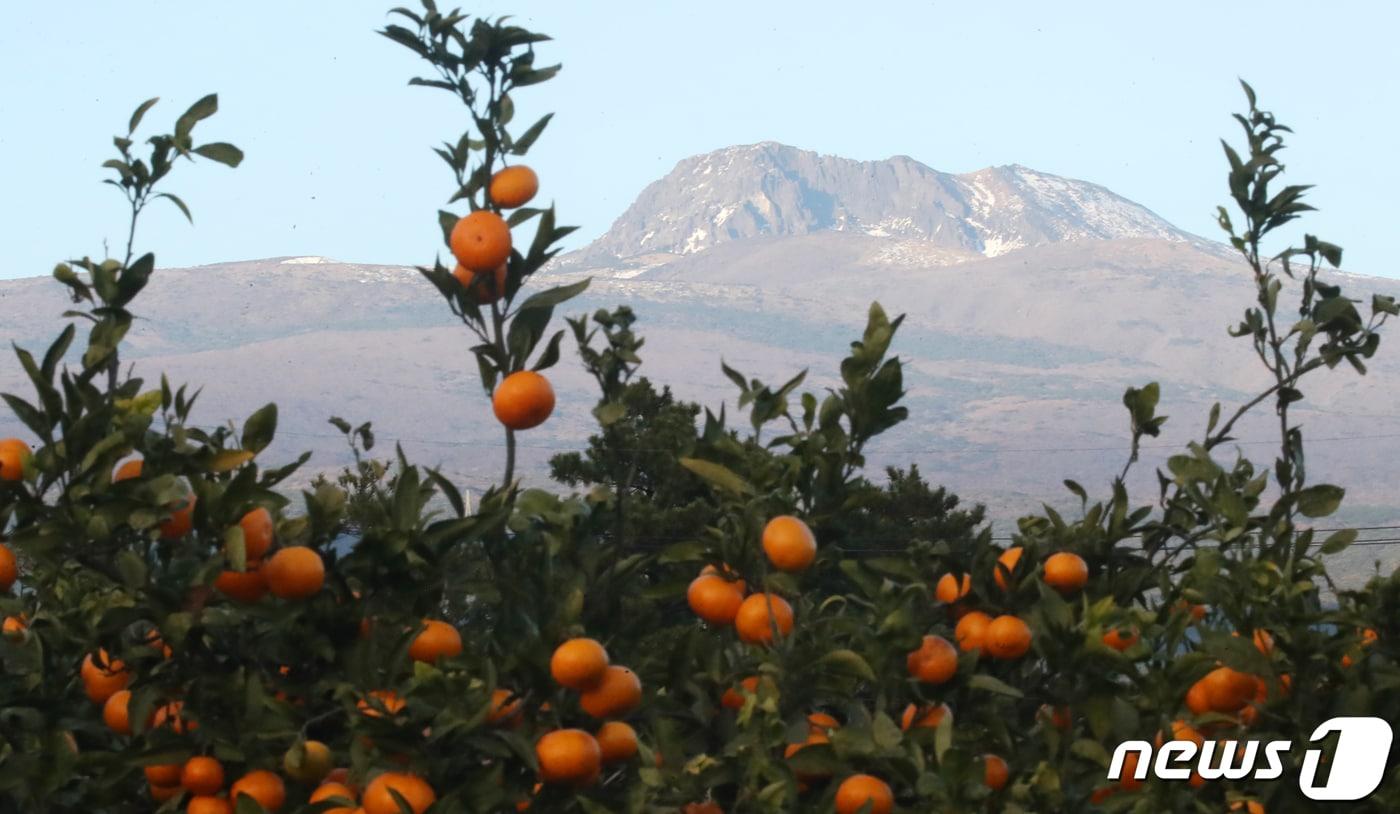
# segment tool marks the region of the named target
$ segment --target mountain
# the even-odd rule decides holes
[[[957,175],[940,172],[904,155],[881,161],[855,161],[766,142],[721,150],[682,160],[668,175],[648,186],[605,235],[581,253],[580,260],[596,264],[636,258],[655,264],[669,256],[695,254],[726,243],[759,237],[792,236],[828,231],[917,240],[947,251],[950,258],[994,257],[1017,249],[1068,241],[1141,238],[1204,244],[1146,209],[1097,185],[1046,174],[1016,164]]]
[[[706,406],[735,408],[733,385],[720,373],[720,359],[749,375],[777,382],[806,367],[813,391],[837,384],[839,361],[861,329],[871,300],[907,317],[892,349],[904,360],[910,420],[876,441],[867,455],[871,471],[912,463],[966,499],[986,502],[1001,534],[1044,501],[1073,513],[1078,505],[1059,484],[1069,477],[1102,495],[1128,456],[1124,388],[1159,381],[1167,424],[1161,438],[1147,441],[1128,482],[1136,503],[1151,503],[1157,492],[1154,470],[1201,431],[1213,402],[1235,406],[1263,388],[1248,342],[1227,335],[1253,297],[1248,271],[1219,246],[1184,233],[1106,189],[1013,166],[959,176],[938,173],[908,158],[858,163],[763,143],[689,159],[643,193],[608,232],[586,248],[560,258],[530,283],[535,288],[591,277],[589,292],[560,309],[567,316],[626,303],[637,311],[645,338],[643,374]],[[305,448],[314,453],[306,475],[346,464],[345,443],[325,419],[373,420],[386,456],[394,442],[477,493],[500,476],[503,442],[480,388],[469,336],[415,270],[303,256],[159,270],[140,299],[126,357],[138,374],[204,386],[196,416],[208,425],[247,415],[271,399],[281,404],[279,436],[267,459],[284,460]],[[1309,444],[1309,478],[1348,487],[1344,517],[1367,526],[1400,523],[1400,504],[1392,487],[1400,436],[1400,350],[1387,339],[1365,378],[1344,370],[1318,375],[1295,410]],[[520,470],[535,483],[545,478],[550,455],[579,446],[596,424],[588,411],[597,394],[567,343],[561,363],[549,372],[560,398],[554,419],[520,438]],[[0,339],[40,349],[54,336],[67,303],[61,286],[44,278],[0,282]],[[1265,466],[1272,461],[1273,414],[1266,407],[1239,428],[1237,449]],[[1354,296],[1400,292],[1398,281],[1328,272]],[[1361,547],[1344,555],[1358,579],[1378,554],[1390,568],[1400,563],[1400,550]],[[29,393],[23,371],[11,356],[0,364],[0,391]],[[14,418],[0,414],[0,434],[23,433]]]

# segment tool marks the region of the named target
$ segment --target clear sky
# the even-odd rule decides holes
[[[529,160],[542,174],[542,196],[557,201],[562,222],[582,226],[574,246],[602,232],[642,188],[686,156],[733,144],[772,140],[861,160],[905,154],[950,173],[1012,163],[1102,184],[1192,231],[1215,238],[1214,206],[1225,198],[1219,136],[1236,136],[1229,114],[1244,104],[1235,78],[1249,78],[1268,107],[1298,131],[1287,157],[1294,181],[1316,183],[1314,232],[1345,247],[1352,271],[1398,276],[1390,254],[1400,163],[1392,161],[1400,54],[1392,41],[1400,13],[1389,3],[1236,2],[968,2],[875,3],[785,2],[554,2],[493,0],[467,9],[484,14],[510,13],[558,40],[540,48],[542,60],[563,62],[561,77],[516,99],[522,119],[555,110],[557,117]],[[219,91],[222,111],[196,133],[244,147],[248,160],[235,172],[216,165],[182,169],[171,186],[195,211],[193,229],[170,207],[155,209],[137,240],[167,267],[286,255],[323,255],[351,262],[428,263],[441,244],[434,213],[452,192],[450,174],[429,147],[460,132],[459,107],[443,92],[404,85],[420,68],[412,53],[375,34],[391,4],[358,0],[250,0],[217,4],[171,0],[6,4],[0,40],[1,277],[47,275],[56,259],[120,248],[124,204],[115,190],[99,185],[111,140],[136,104],[152,95],[164,98],[146,121],[163,127],[204,92]]]

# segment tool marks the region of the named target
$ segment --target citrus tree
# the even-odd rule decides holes
[[[1272,255],[1262,247],[1272,231],[1305,211],[1302,186],[1275,188],[1284,129],[1249,96],[1244,151],[1226,147],[1235,212],[1220,215],[1259,292],[1233,333],[1249,343],[1274,383],[1247,404],[1212,411],[1198,440],[1168,461],[1152,503],[1134,505],[1120,476],[1101,500],[1068,481],[1082,508],[1073,518],[1050,510],[1020,520],[1012,547],[995,549],[980,513],[903,469],[878,482],[864,473],[869,442],[905,419],[901,361],[889,353],[901,322],[875,304],[832,389],[804,392],[803,373],[775,386],[728,369],[745,423],[677,401],[639,375],[641,342],[631,310],[602,311],[551,333],[552,314],[585,286],[529,289],[568,231],[533,203],[541,179],[521,161],[550,118],[514,129],[515,97],[558,71],[534,64],[543,36],[501,20],[473,19],[425,1],[421,10],[396,9],[384,35],[425,59],[433,73],[411,82],[448,91],[464,106],[466,129],[436,150],[452,171],[451,209],[438,214],[449,259],[419,269],[462,323],[507,442],[502,481],[471,508],[445,475],[407,460],[375,461],[373,428],[336,419],[357,465],[292,497],[284,483],[306,460],[264,461],[278,421],[275,405],[211,431],[192,421],[198,390],[137,378],[117,361],[140,291],[153,279],[154,255],[61,263],[54,275],[73,295],[72,321],[41,357],[16,349],[35,395],[4,397],[31,437],[0,442],[0,612],[0,812],[323,812],[381,814],[526,811],[641,812],[1141,811],[1312,810],[1292,783],[1221,779],[1208,767],[1180,782],[1107,777],[1111,751],[1123,740],[1186,739],[1225,754],[1228,740],[1289,739],[1294,776],[1312,726],[1333,715],[1395,713],[1398,586],[1393,575],[1351,592],[1332,586],[1324,560],[1356,538],[1351,529],[1320,536],[1311,523],[1337,511],[1343,489],[1307,480],[1302,433],[1289,415],[1310,373],[1345,363],[1363,373],[1397,304],[1378,296],[1364,310],[1325,275],[1342,250],[1316,238]],[[584,452],[555,459],[553,471],[575,494],[523,488],[515,475],[514,436],[548,421],[556,400],[546,377],[569,333],[598,388],[597,432]],[[208,96],[134,153],[142,104],[108,164],[136,219],[159,196],[188,208],[158,185],[182,158],[239,164],[236,147],[193,141],[192,130],[218,106]],[[1279,454],[1267,469],[1228,453],[1240,417],[1269,407],[1278,416]],[[1141,439],[1160,432],[1159,387],[1129,388],[1128,472]],[[1392,783],[1358,807],[1387,812],[1400,803]],[[69,353],[84,322],[87,347]]]

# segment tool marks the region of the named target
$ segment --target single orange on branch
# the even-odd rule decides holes
[[[815,559],[817,547],[814,535],[805,522],[793,516],[783,515],[771,519],[766,525],[762,534],[762,547],[770,562],[778,570],[793,573],[802,571],[809,567]]]
[[[965,652],[982,649],[985,641],[986,631],[992,620],[989,615],[981,611],[973,611],[964,615],[958,622],[953,632],[959,649]]]
[[[1001,553],[996,562],[998,567],[994,567],[994,580],[998,587],[1005,591],[1009,590],[1008,575],[1014,579],[1017,565],[1020,561],[1023,554],[1023,548],[1019,546],[1014,546]]]
[[[409,655],[413,660],[428,663],[435,663],[442,658],[451,658],[461,654],[463,647],[461,636],[457,629],[447,622],[436,620],[425,620],[421,629],[410,644]]]
[[[604,764],[618,763],[636,757],[638,750],[638,741],[635,729],[626,723],[618,721],[608,721],[600,727],[595,737],[599,745],[602,760]]]
[[[306,599],[318,593],[324,585],[325,571],[321,555],[315,550],[305,546],[292,546],[278,550],[261,569],[269,591],[275,596],[291,600]]]
[[[952,604],[967,596],[971,590],[971,574],[963,573],[960,577],[952,573],[946,573],[938,580],[935,587],[935,600],[945,604]]]
[[[537,741],[535,749],[541,781],[551,784],[581,786],[593,783],[601,773],[602,759],[601,749],[596,739],[589,733],[576,729],[562,729],[546,733]]]
[[[490,272],[509,260],[512,248],[512,241],[509,226],[499,214],[486,210],[477,210],[460,219],[450,233],[449,242],[452,253],[462,266],[473,272]]]
[[[894,800],[891,788],[882,780],[869,774],[859,774],[846,778],[838,787],[834,801],[836,812],[840,814],[857,814],[862,811],[871,814],[888,814],[893,810]]]
[[[1136,627],[1128,626],[1126,627],[1115,627],[1106,632],[1102,637],[1102,642],[1111,649],[1121,652],[1125,651],[1140,640],[1140,634]]]
[[[497,206],[504,208],[517,208],[529,202],[538,192],[539,182],[537,174],[527,165],[515,165],[496,172],[491,178],[488,190],[491,201]]]
[[[509,429],[520,431],[533,428],[545,422],[552,413],[555,406],[555,393],[548,379],[537,372],[521,370],[511,374],[498,384],[492,396],[493,411],[498,420]]]
[[[1044,566],[1044,582],[1061,593],[1071,593],[1084,587],[1088,580],[1088,565],[1079,555],[1069,552],[1057,552],[1046,559]]]
[[[605,670],[602,678],[596,686],[582,692],[579,699],[580,707],[594,718],[601,719],[624,716],[637,708],[641,702],[642,690],[640,680],[632,670],[622,666],[612,665]]]
[[[932,684],[942,684],[951,679],[957,672],[958,662],[957,649],[943,637],[934,635],[925,635],[922,640],[920,648],[907,654],[906,664],[909,674],[920,682]]]
[[[434,789],[422,778],[414,774],[403,772],[384,772],[373,779],[365,789],[361,802],[365,814],[401,814],[401,809],[393,794],[395,792],[402,797],[413,814],[423,814],[437,799]]]
[[[28,444],[17,438],[0,439],[0,481],[15,482],[23,478],[25,468],[32,456],[32,452]]]
[[[274,523],[270,512],[265,508],[259,507],[245,514],[238,522],[244,537],[245,560],[250,563],[259,562],[272,545],[274,533]]]
[[[988,655],[995,659],[1009,660],[1022,657],[1029,651],[1032,639],[1032,631],[1025,621],[1014,615],[998,616],[988,624],[984,633],[983,648]]]
[[[236,807],[240,796],[248,796],[269,812],[278,812],[286,801],[285,785],[281,778],[273,772],[265,770],[253,770],[244,775],[231,786],[228,797]]]
[[[17,560],[12,550],[4,544],[0,542],[0,593],[9,591],[18,578],[18,567]]]
[[[550,664],[551,675],[560,686],[578,691],[584,691],[597,686],[603,679],[610,664],[609,656],[601,644],[590,638],[575,638],[562,643],[553,653]]]
[[[735,619],[735,627],[740,639],[751,644],[772,644],[776,627],[777,635],[786,636],[791,632],[794,622],[794,615],[790,604],[781,597],[774,594],[756,593],[745,599],[741,605]]]
[[[738,583],[732,582],[714,574],[698,576],[687,589],[687,601],[692,611],[699,617],[711,625],[726,626],[733,623],[744,600],[744,596]]]
[[[901,729],[905,731],[921,728],[937,728],[945,718],[951,719],[952,713],[951,708],[945,703],[927,707],[920,707],[911,703],[905,709],[901,717]]]

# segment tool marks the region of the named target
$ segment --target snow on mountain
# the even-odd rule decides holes
[[[697,254],[725,242],[754,237],[793,236],[822,231],[850,232],[875,237],[922,241],[930,247],[989,258],[1027,247],[1067,241],[1148,238],[1205,245],[1203,240],[1178,229],[1149,210],[1097,185],[1011,165],[962,174],[941,173],[905,155],[879,161],[857,161],[766,142],[728,148],[682,160],[670,174],[648,186],[606,233],[582,252],[579,261],[592,267],[622,260]]]

